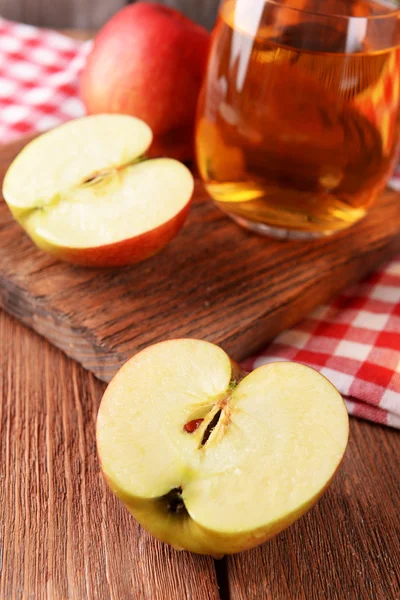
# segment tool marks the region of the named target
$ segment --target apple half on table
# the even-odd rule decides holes
[[[3,195],[12,213],[38,247],[68,262],[90,266],[121,266],[142,260],[160,251],[178,232],[183,225],[188,212],[194,184],[190,171],[178,161],[168,158],[147,159],[144,155],[152,140],[152,132],[144,122],[131,116],[112,114],[104,114],[76,119],[41,135],[26,146],[10,165],[3,182]]]
[[[302,516],[320,497],[331,481],[342,459],[348,441],[348,415],[340,394],[325,377],[307,366],[290,362],[269,363],[247,374],[219,347],[207,342],[193,339],[177,339],[150,346],[133,357],[117,373],[104,394],[97,417],[97,447],[102,470],[109,487],[119,497],[141,525],[157,538],[177,548],[217,557],[251,548],[266,541]]]

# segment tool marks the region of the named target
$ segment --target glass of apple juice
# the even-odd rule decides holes
[[[240,224],[259,233],[282,238],[307,239],[332,234],[351,225],[363,217],[386,184],[396,160],[400,134],[400,12],[394,3],[384,0],[222,0],[213,35],[207,71],[198,105],[196,128],[196,151],[199,170],[208,192],[218,206]]]

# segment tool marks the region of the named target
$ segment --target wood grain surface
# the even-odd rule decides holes
[[[400,531],[398,511],[400,500],[400,435],[395,431],[352,419],[349,447],[341,468],[331,487],[317,505],[297,523],[274,539],[257,549],[220,561],[175,551],[151,538],[134,520],[107,489],[99,473],[94,437],[97,408],[105,386],[43,339],[0,310],[0,600],[234,600],[400,600]]]
[[[228,585],[230,600],[398,600],[400,596],[400,523],[398,511],[400,500],[400,436],[398,432],[351,419],[351,424],[349,445],[341,468],[332,486],[318,504],[303,518],[268,544],[241,555],[236,555],[227,559]]]
[[[246,232],[215,208],[198,183],[190,216],[183,230],[164,251],[143,263],[122,269],[84,269],[62,263],[36,249],[13,218],[0,197],[0,304],[9,312],[44,336],[101,379],[107,381],[128,358],[143,347],[161,340],[185,336],[203,338],[219,344],[236,359],[240,360],[258,349],[281,330],[292,325],[319,303],[324,302],[400,249],[400,203],[398,194],[386,192],[365,220],[352,228],[333,237],[308,243],[272,241]],[[21,148],[23,141],[0,148],[0,183],[10,161]]]
[[[0,15],[5,18],[41,26],[53,28],[80,28],[95,29],[99,28],[117,11],[131,2],[127,0],[0,0]],[[212,29],[220,0],[156,0],[160,3],[176,8],[195,21],[210,29]]]
[[[29,24],[52,28],[65,28],[69,27],[92,28],[99,28],[118,10],[128,3],[124,0],[0,0],[0,13],[2,17]]]
[[[104,385],[46,342],[22,327],[3,313],[0,313],[0,391],[1,395],[0,448],[0,534],[2,557],[0,600],[23,599],[74,600],[129,599],[174,600],[190,598],[205,600],[218,598],[214,564],[211,558],[179,553],[156,541],[141,529],[107,489],[100,476],[95,443],[95,419]]]

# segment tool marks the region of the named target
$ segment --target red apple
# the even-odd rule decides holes
[[[193,158],[193,128],[197,100],[206,65],[210,34],[202,27],[194,23],[177,11],[162,5],[138,2],[119,11],[102,29],[96,37],[81,78],[81,96],[89,114],[102,113],[123,113],[138,117],[150,126],[155,137],[151,153],[172,156],[184,161]]]
[[[208,342],[187,338],[160,342],[139,352],[120,369],[104,394],[97,417],[97,447],[102,471],[110,488],[143,527],[159,539],[181,549],[218,556],[246,550],[264,542],[300,518],[321,496],[330,483],[341,462],[348,441],[348,415],[341,396],[328,380],[311,368],[292,362],[276,362],[259,367],[249,374],[244,371],[220,348]]]
[[[148,159],[144,154],[152,140],[151,130],[144,122],[130,116],[113,114],[89,116],[69,122],[38,137],[25,147],[8,169],[3,184],[3,195],[12,213],[38,247],[68,262],[91,266],[119,266],[143,260],[161,250],[176,234],[182,226],[188,213],[193,187],[193,177],[185,166],[171,158]]]

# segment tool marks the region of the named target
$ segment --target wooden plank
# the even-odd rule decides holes
[[[185,553],[177,553],[147,535],[107,489],[99,473],[94,436],[95,416],[105,386],[43,340],[0,311],[0,531],[2,558],[0,566],[0,599],[33,598],[37,600],[182,600],[317,600],[398,600],[400,596],[400,523],[398,517],[400,498],[400,437],[396,431],[352,419],[349,448],[338,476],[324,497],[304,518],[274,539],[259,548],[215,562],[219,574],[220,596],[217,588],[213,560]]]
[[[96,29],[100,27],[118,10],[126,4],[125,0],[70,0],[67,2],[63,0],[0,0],[0,15],[5,18],[43,27],[56,28],[79,27],[90,29]]]
[[[143,530],[108,490],[99,472],[95,442],[95,420],[104,385],[46,342],[0,311],[0,481],[0,598],[6,600],[33,598],[37,600],[139,600],[219,600],[213,559],[176,551],[158,542]]]
[[[70,28],[74,27],[90,29],[98,29],[116,12],[128,3],[124,0],[71,0],[67,2],[63,0],[0,0],[0,15],[5,18],[50,28]],[[214,23],[219,4],[218,0],[170,0],[158,0],[159,2],[176,8],[195,21],[211,29]]]
[[[396,431],[351,419],[351,432],[348,450],[336,479],[325,495],[305,517],[265,545],[251,551],[226,558],[227,579],[225,588],[231,600],[354,600],[398,600],[400,596],[400,523],[398,513],[400,497],[400,436]]]
[[[398,194],[386,192],[364,220],[353,228],[330,238],[306,243],[273,241],[245,232],[217,210],[198,183],[190,217],[181,234],[160,254],[138,265],[123,269],[103,270],[77,268],[57,261],[36,249],[11,216],[4,202],[0,200],[0,303],[6,310],[43,335],[103,380],[108,381],[125,360],[141,348],[160,340],[183,336],[199,337],[221,344],[237,361],[257,350],[280,331],[292,325],[313,308],[370,271],[378,264],[400,250],[400,203]],[[0,149],[0,181],[10,161],[24,143],[20,141]]]
[[[158,0],[163,4],[175,8],[196,22],[211,30],[214,24],[218,9],[219,4],[219,0]],[[144,0],[151,2],[152,0]]]

